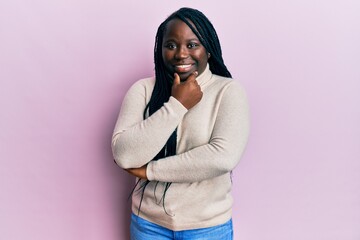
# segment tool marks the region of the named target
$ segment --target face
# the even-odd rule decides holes
[[[205,70],[208,60],[208,55],[206,50],[197,37],[189,27],[186,23],[178,19],[173,19],[167,23],[163,39],[162,54],[163,61],[167,70],[169,74],[173,75],[175,72],[179,74],[181,80],[183,81],[187,79],[190,74],[197,70],[199,75]]]

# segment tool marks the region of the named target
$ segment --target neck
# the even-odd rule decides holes
[[[201,86],[205,84],[210,78],[211,80],[212,74],[212,73],[209,68],[209,64],[208,63],[205,69],[196,79],[199,85]]]

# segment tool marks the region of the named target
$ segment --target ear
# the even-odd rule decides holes
[[[211,56],[212,55],[208,52],[207,54],[208,58],[208,60]]]

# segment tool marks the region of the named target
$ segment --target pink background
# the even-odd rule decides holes
[[[268,1],[262,0],[222,1],[119,1],[109,0],[45,1],[2,0],[0,4],[0,191],[0,240],[30,240],[111,240],[128,239],[129,209],[128,195],[134,180],[113,163],[110,147],[111,135],[124,94],[132,83],[140,78],[153,75],[153,46],[157,26],[172,12],[182,6],[198,7],[211,19],[217,30],[223,47],[224,59],[233,75],[247,89],[251,110],[251,135],[247,149],[233,176],[235,240],[360,240],[360,3],[356,0],[291,0]]]

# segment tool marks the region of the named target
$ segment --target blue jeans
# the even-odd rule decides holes
[[[131,240],[233,240],[233,228],[231,219],[224,224],[212,227],[179,231],[173,231],[159,225],[152,223],[133,214],[131,216],[131,223],[130,228]]]

